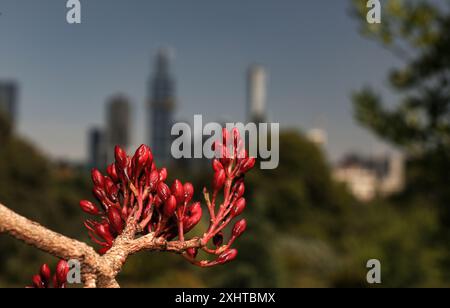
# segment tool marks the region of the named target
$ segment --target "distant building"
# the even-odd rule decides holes
[[[307,138],[313,143],[320,147],[325,147],[327,144],[328,140],[327,133],[325,130],[321,129],[311,129],[307,134]]]
[[[17,118],[18,98],[18,87],[16,83],[12,82],[0,82],[0,112],[4,114],[13,126],[14,127],[16,123]]]
[[[114,148],[117,144],[126,150],[130,146],[131,120],[131,106],[129,101],[124,95],[116,95],[109,100],[107,104],[106,121],[106,139],[107,161],[111,163],[114,159]]]
[[[88,133],[88,163],[90,168],[106,169],[106,135],[104,131],[100,128],[94,127]]]
[[[367,202],[372,200],[378,196],[388,196],[401,191],[404,187],[404,160],[400,155],[388,156],[377,158],[366,158],[356,155],[349,155],[342,160],[334,169],[333,174],[335,180],[346,184],[354,196],[361,201]]]
[[[260,123],[266,121],[266,111],[267,89],[267,75],[266,71],[264,67],[260,65],[253,65],[248,69],[247,82],[247,98],[248,120],[249,122]]]
[[[148,132],[149,144],[152,149],[155,159],[160,162],[167,162],[171,157],[170,151],[172,139],[171,130],[173,123],[173,115],[175,107],[175,83],[170,73],[170,55],[168,50],[160,50],[156,57],[155,70],[150,82],[149,89],[149,99]]]

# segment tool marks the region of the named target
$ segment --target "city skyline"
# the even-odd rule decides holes
[[[2,16],[0,22],[0,35],[6,38],[0,49],[1,78],[18,80],[21,91],[18,126],[20,133],[32,140],[42,149],[53,156],[80,160],[85,158],[86,133],[88,128],[101,123],[104,101],[111,93],[122,92],[130,96],[137,115],[133,120],[133,141],[136,145],[146,141],[144,106],[147,99],[148,76],[156,50],[162,46],[172,46],[176,52],[173,67],[177,82],[178,108],[175,119],[191,119],[194,114],[202,113],[209,122],[222,117],[234,121],[246,121],[246,70],[251,63],[262,63],[271,75],[268,91],[267,106],[269,121],[280,122],[283,127],[301,128],[305,131],[317,127],[325,129],[329,135],[327,148],[332,159],[352,150],[378,149],[378,144],[372,136],[353,122],[350,98],[351,92],[366,84],[372,84],[381,89],[388,69],[398,63],[388,52],[359,35],[357,24],[348,14],[348,3],[326,3],[327,11],[323,10],[323,3],[287,1],[282,8],[269,1],[250,1],[244,4],[234,1],[225,3],[195,1],[190,5],[174,1],[137,1],[125,8],[127,4],[116,1],[83,2],[83,25],[68,26],[64,19],[65,6],[55,1],[45,0],[38,4],[21,1],[6,0],[2,5]],[[321,23],[314,23],[319,13],[323,17]],[[389,92],[383,91],[388,98],[393,97]],[[250,17],[251,21],[247,27],[243,27]]]
[[[173,114],[177,106],[176,93],[176,82],[171,72],[171,57],[169,49],[159,49],[156,55],[154,68],[151,76],[149,80],[148,91],[148,101],[145,107],[147,109],[146,128],[148,129],[147,134],[147,144],[152,147],[154,156],[158,161],[165,162],[170,161],[171,135],[171,129],[174,122]]]

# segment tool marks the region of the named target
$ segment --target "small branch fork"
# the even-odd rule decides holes
[[[84,243],[57,233],[46,228],[14,212],[0,203],[0,234],[6,233],[13,237],[54,256],[65,260],[74,259],[78,260],[82,265],[82,279],[85,288],[117,288],[119,285],[115,278],[122,268],[128,256],[144,250],[153,251],[168,251],[178,253],[182,253],[190,248],[201,248],[202,244],[200,238],[195,238],[188,241],[168,241],[163,238],[155,237],[153,233],[135,239],[136,229],[136,224],[127,224],[126,228],[122,234],[116,238],[112,247],[105,255],[101,256],[91,247]]]

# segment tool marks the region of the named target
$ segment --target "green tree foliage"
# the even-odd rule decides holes
[[[363,124],[385,139],[404,148],[414,154],[421,155],[447,150],[450,145],[450,124],[448,120],[450,113],[449,105],[450,101],[449,83],[450,53],[450,14],[448,10],[442,11],[428,2],[420,1],[407,1],[393,0],[385,3],[382,23],[373,25],[366,23],[362,1],[356,1],[355,12],[361,14],[362,32],[374,39],[381,41],[383,45],[401,56],[405,63],[403,67],[392,70],[389,75],[389,83],[403,98],[393,109],[389,109],[382,105],[381,98],[368,88],[356,93],[354,97],[356,118]]]
[[[366,35],[379,41],[404,59],[403,67],[392,70],[389,75],[389,84],[401,96],[401,101],[392,108],[388,108],[383,104],[380,96],[371,88],[366,88],[354,94],[355,115],[359,122],[382,138],[403,149],[410,159],[409,187],[413,191],[429,195],[430,200],[447,208],[450,203],[450,191],[447,187],[450,182],[450,144],[450,70],[450,13],[448,8],[438,7],[429,2],[421,1],[404,1],[394,0],[385,3],[382,24],[370,25],[365,22],[364,9],[360,1],[356,1],[355,12],[360,14],[362,30]]]
[[[11,134],[10,126],[4,117],[0,121],[0,202],[6,205],[19,213],[65,234],[80,237],[82,233],[80,216],[77,206],[80,196],[88,194],[87,181],[74,169],[67,173],[49,162],[43,155],[27,142]],[[8,237],[0,235],[0,286],[4,284],[19,286],[29,282],[30,277],[42,263],[52,261],[51,257]]]
[[[393,0],[383,3],[382,24],[371,25],[365,22],[365,7],[361,1],[354,1],[354,12],[360,19],[362,33],[377,41],[390,50],[403,61],[402,67],[391,70],[388,76],[389,84],[400,99],[400,102],[386,104],[374,89],[367,87],[354,94],[353,99],[356,119],[363,125],[380,137],[403,150],[408,157],[407,186],[403,195],[395,199],[396,204],[406,208],[419,205],[431,211],[437,211],[439,231],[432,240],[437,241],[441,247],[447,247],[450,237],[450,164],[450,38],[450,1],[409,1]],[[448,281],[448,266],[440,269]],[[444,259],[448,259],[449,248]]]
[[[382,23],[371,25],[365,21],[365,7],[361,1],[355,1],[355,13],[360,14],[362,31],[368,36],[379,41],[395,53],[400,55],[404,62],[403,67],[393,69],[389,74],[389,83],[401,98],[400,102],[391,109],[382,103],[382,99],[372,88],[366,88],[354,94],[355,114],[360,123],[368,128],[384,139],[405,150],[410,157],[419,161],[425,157],[431,164],[449,162],[450,136],[450,89],[449,85],[450,51],[450,10],[437,7],[426,1],[407,1],[393,0],[385,3],[384,8]],[[435,179],[441,181],[449,177]]]

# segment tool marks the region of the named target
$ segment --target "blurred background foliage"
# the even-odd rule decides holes
[[[131,258],[118,278],[124,287],[340,287],[365,287],[366,261],[375,257],[381,260],[383,267],[383,286],[441,286],[444,282],[440,269],[440,263],[446,255],[438,243],[440,227],[436,210],[418,198],[414,203],[391,200],[378,200],[372,204],[360,204],[341,186],[332,181],[329,168],[320,149],[310,142],[298,131],[284,131],[280,137],[280,168],[269,171],[254,170],[247,179],[249,205],[245,215],[249,222],[249,230],[237,243],[240,258],[225,266],[208,269],[199,269],[184,261],[180,256],[166,253],[141,253]],[[82,226],[83,214],[78,208],[78,200],[90,197],[89,172],[50,163],[32,146],[16,137],[10,136],[0,151],[0,200],[14,210],[55,230],[86,241],[86,233]],[[43,262],[57,263],[55,259],[4,235],[0,236],[0,286],[20,287],[25,285]],[[209,175],[206,171],[195,174],[184,175],[184,179],[190,178],[196,183],[210,183]],[[203,226],[199,226],[192,233],[201,232]],[[196,184],[198,194],[202,185]]]
[[[404,60],[404,66],[389,73],[390,86],[401,96],[401,102],[386,106],[375,90],[368,87],[353,94],[355,117],[362,125],[405,153],[408,160],[406,189],[401,194],[363,204],[355,200],[344,187],[332,180],[330,167],[322,150],[310,142],[298,130],[285,130],[280,137],[280,166],[274,170],[253,170],[246,179],[249,205],[245,213],[249,223],[248,232],[236,243],[240,254],[236,261],[221,267],[206,269],[195,268],[176,255],[161,253],[141,253],[131,258],[118,278],[123,287],[366,287],[366,262],[374,257],[382,262],[382,287],[450,287],[450,210],[450,113],[449,67],[450,63],[450,14],[430,1],[408,1],[390,0],[383,3],[383,24],[370,25],[365,22],[366,1],[354,1],[353,15],[360,21],[362,34],[378,41]],[[52,163],[27,141],[12,135],[7,122],[0,118],[0,201],[10,208],[55,230],[86,241],[86,233],[82,227],[83,215],[78,208],[78,200],[90,197],[89,173],[83,169]],[[2,234],[0,238],[0,287],[24,287],[43,262],[56,263],[51,257]],[[188,172],[181,170],[171,170],[170,178],[193,181],[198,192],[210,182],[211,171]],[[201,232],[201,225],[191,233]]]

